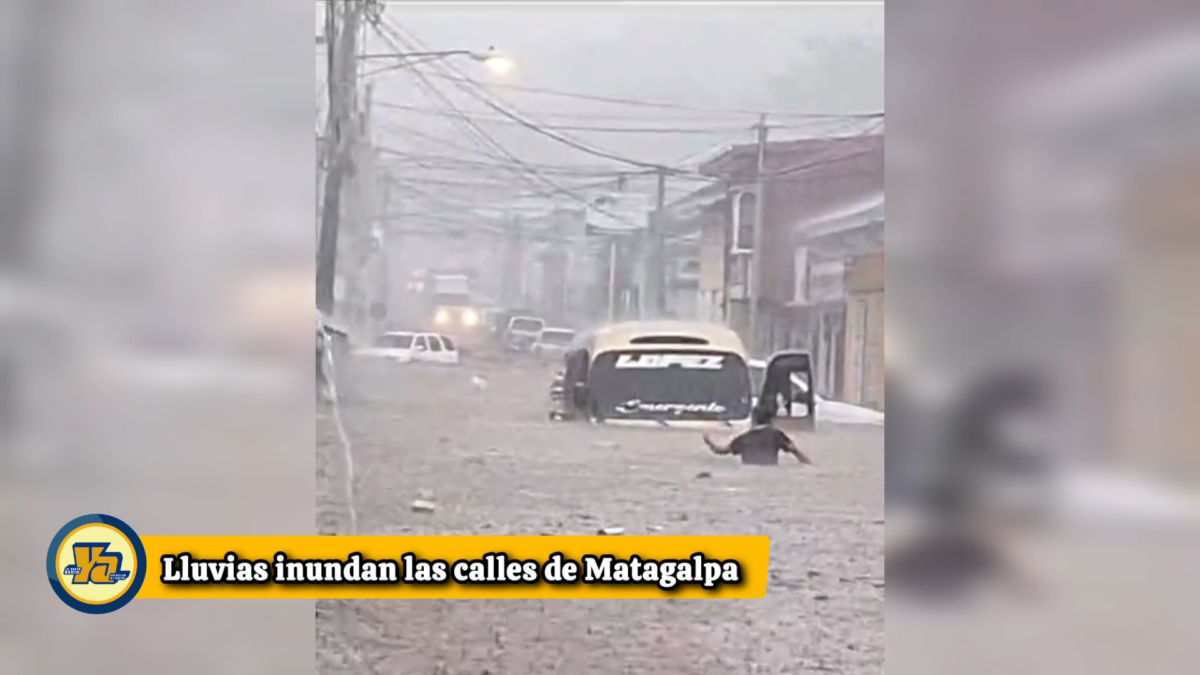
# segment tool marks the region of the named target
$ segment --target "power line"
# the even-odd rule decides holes
[[[485,162],[475,159],[407,151],[384,146],[376,145],[377,149],[382,153],[426,166],[442,166],[448,168],[457,168],[493,169],[508,170],[510,166],[504,163]],[[591,167],[583,165],[556,165],[528,163],[528,166],[535,167],[542,173],[586,177],[609,176],[615,178],[625,172],[608,167]]]
[[[840,153],[832,152],[816,159],[764,173],[763,177],[769,180],[789,176],[823,166],[839,163],[879,152],[879,148],[860,148],[852,151]],[[866,138],[876,134],[882,122],[882,118],[878,123],[856,135],[844,137],[836,140],[845,140]]]
[[[571,99],[599,102],[635,107],[717,114],[756,116],[764,113],[772,117],[822,120],[843,119],[847,118],[870,119],[881,116],[881,112],[849,113],[805,113],[782,110],[768,111],[731,108],[710,107],[601,95],[565,91],[551,88],[503,83],[487,83],[488,87],[499,88]],[[431,77],[479,85],[477,81],[460,73],[451,74],[435,73]],[[404,65],[380,69],[378,72],[403,69]]]
[[[424,73],[414,67],[412,71],[423,84],[425,89],[439,98],[453,111],[457,114],[457,120],[472,130],[483,140],[504,154],[528,173],[517,172],[514,174],[526,180],[531,177],[543,183],[553,191],[583,204],[617,220],[625,220],[620,217],[605,213],[602,209],[598,208],[587,199],[558,185],[524,162],[467,118],[462,113],[447,97],[429,82]],[[374,19],[373,25],[383,38],[397,51],[401,51],[401,46],[412,49],[411,45],[414,41],[407,38],[388,23],[386,17],[379,16]],[[418,49],[423,47],[417,42]]]
[[[549,184],[554,185],[542,176],[534,168],[530,167],[470,120],[441,92],[427,79],[422,72],[413,70],[422,89],[442,101],[445,106],[453,113],[452,119],[469,132],[473,137],[498,151],[514,163],[510,166],[506,165],[502,167],[511,171],[519,178],[524,180],[531,176]],[[381,36],[397,51],[401,51],[401,47],[396,42],[391,35],[383,30],[387,28],[382,19],[373,25]]]
[[[539,128],[550,131],[567,131],[601,133],[638,133],[661,134],[703,134],[707,135],[745,131],[750,128],[743,125],[731,125],[719,127],[681,127],[669,126],[647,127],[597,126],[591,125],[556,125],[538,123]],[[440,117],[450,117],[449,113],[413,105],[401,104],[380,101],[375,104],[382,108],[399,110]],[[504,117],[473,115],[465,115],[476,122],[528,126],[524,123]],[[772,125],[773,128],[800,128],[795,126]]]
[[[544,174],[554,169],[539,169],[516,157],[475,124],[475,120],[465,114],[427,80],[427,74],[415,68],[412,73],[419,79],[423,89],[441,99],[450,111],[445,114],[459,124],[468,128],[490,145],[499,150],[515,164],[526,172],[516,174],[523,179],[532,177],[550,186],[550,190],[541,193],[561,194],[594,208],[588,200],[547,179]],[[571,139],[544,130],[541,125],[529,121],[499,105],[465,85],[472,82],[477,87],[483,86],[465,77],[452,78],[464,81],[458,88],[516,123],[548,136],[557,141],[599,156],[644,167],[642,174],[652,173],[658,170],[658,165],[620,157],[579,144]],[[867,153],[857,152],[850,155],[828,156],[766,174],[765,179],[779,178],[829,164],[838,162]],[[444,160],[460,167],[482,168],[512,171],[514,167],[507,164],[493,165],[450,158]],[[397,29],[389,25],[388,30],[408,49],[427,49],[416,37],[408,38]],[[864,117],[882,123],[882,114],[872,114]],[[823,116],[829,119],[858,119],[853,116]],[[389,34],[382,34],[393,47],[400,50]],[[711,180],[711,178],[692,173],[700,180]],[[685,176],[689,175],[677,169],[672,169]]]
[[[534,132],[591,155],[649,169],[667,169],[663,165],[625,157],[603,150],[592,147],[559,133],[550,131],[501,105],[492,99],[481,84],[464,76],[454,68],[442,62],[432,62],[430,66],[457,75],[458,79],[451,80],[463,91],[493,110]],[[421,49],[428,49],[420,40],[407,31],[393,26],[392,29]]]

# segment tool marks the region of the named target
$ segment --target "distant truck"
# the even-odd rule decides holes
[[[481,310],[474,301],[472,293],[472,278],[468,273],[429,271],[416,274],[411,287],[422,299],[422,310],[421,329],[447,334],[457,339],[461,349],[466,350],[479,346],[486,340],[487,334]]]
[[[436,303],[451,305],[470,305],[472,297],[471,292],[471,280],[469,276],[464,274],[434,274],[431,279],[433,295]]]

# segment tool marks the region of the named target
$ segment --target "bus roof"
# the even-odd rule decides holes
[[[658,351],[667,348],[685,351],[722,351],[745,355],[744,344],[735,331],[721,324],[677,321],[637,321],[607,325],[580,336],[576,344],[577,348],[588,348],[593,358],[598,354],[619,349],[627,351]],[[651,338],[653,342],[638,344],[643,338]],[[680,338],[677,342],[671,338]]]

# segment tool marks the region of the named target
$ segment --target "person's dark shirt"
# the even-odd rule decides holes
[[[729,454],[740,456],[743,464],[750,465],[779,465],[779,451],[790,452],[794,445],[788,436],[780,430],[772,426],[760,426],[751,429],[734,438],[729,446]]]

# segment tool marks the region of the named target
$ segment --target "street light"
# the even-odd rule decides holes
[[[510,59],[495,51],[494,48],[489,48],[489,51],[483,55],[482,61],[487,68],[494,73],[500,75],[506,74],[514,68],[514,63]]]
[[[482,63],[492,72],[498,74],[505,74],[513,68],[513,62],[493,49],[489,48],[488,52],[478,52],[471,50],[453,50],[380,54],[366,54],[358,57],[365,60],[388,59],[401,61],[394,68],[400,68],[415,65],[419,63],[443,59],[456,56],[464,56]],[[381,70],[388,70],[393,69],[389,67]]]

